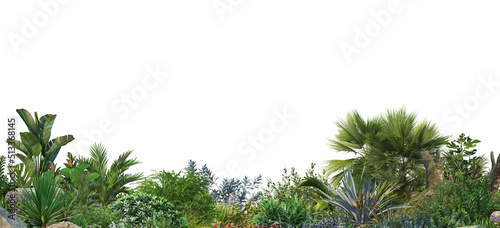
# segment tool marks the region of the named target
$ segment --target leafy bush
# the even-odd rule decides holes
[[[452,141],[447,145],[448,151],[444,152],[444,156],[446,159],[446,163],[444,173],[444,177],[448,177],[450,176],[456,180],[462,182],[466,179],[472,176],[473,172],[477,165],[481,164],[481,168],[478,173],[483,173],[485,168],[486,159],[482,156],[478,156],[470,157],[476,154],[477,150],[475,148],[477,143],[482,141],[475,139],[471,139],[470,136],[465,137],[465,133],[461,133],[458,139]],[[467,157],[469,159],[463,159]]]
[[[121,221],[125,224],[126,227],[131,227],[148,226],[148,220],[154,217],[157,219],[171,219],[175,227],[187,227],[187,220],[181,216],[179,212],[175,210],[173,205],[164,198],[155,196],[140,192],[136,192],[135,194],[127,195],[119,199],[110,206],[111,210],[124,216]]]
[[[260,211],[255,217],[250,220],[254,222],[258,225],[287,225],[298,226],[302,225],[308,220],[309,214],[307,210],[307,206],[306,202],[302,198],[295,196],[285,196],[283,201],[272,199],[265,199],[260,202]]]
[[[85,171],[91,164],[82,163],[75,166],[71,163],[70,167],[63,168],[60,172],[61,175],[56,175],[56,181],[61,188],[69,195],[71,196],[75,203],[74,203],[77,208],[85,208],[95,202],[90,200],[90,198],[96,196],[95,185],[93,182],[100,174]],[[72,154],[68,153],[68,157],[72,158]],[[56,170],[53,167],[52,170]]]
[[[467,225],[473,224],[489,218],[492,212],[498,209],[499,205],[497,200],[489,191],[489,176],[485,176],[476,179],[466,180],[463,183],[459,182],[449,182],[437,186],[430,190],[434,193],[429,196],[425,196],[411,203],[415,208],[408,213],[418,215],[424,214],[433,215],[435,225],[440,225],[444,227],[451,227],[462,224]]]
[[[260,175],[251,180],[249,180],[246,176],[241,180],[234,178],[224,178],[220,187],[216,185],[217,189],[212,189],[212,194],[217,203],[222,203],[232,205],[238,204],[245,206],[241,209],[245,210],[248,201],[251,204],[256,204],[259,198],[262,194],[261,190],[251,194],[251,192],[257,189],[261,183],[262,175]]]
[[[53,223],[72,217],[73,213],[73,209],[71,205],[71,197],[62,192],[58,192],[54,178],[54,174],[52,171],[48,171],[34,178],[34,188],[29,191],[23,190],[24,194],[26,198],[21,198],[18,204],[18,208],[20,212],[19,216],[29,220],[40,226],[45,227]]]
[[[215,208],[215,202],[209,191],[212,181],[206,178],[206,176],[194,167],[190,166],[184,170],[184,173],[171,171],[172,172],[161,171],[159,172],[155,171],[155,173],[144,180],[140,184],[135,190],[164,198],[174,205],[176,209],[182,213],[188,220],[191,226],[205,225],[210,225]]]
[[[83,228],[83,222],[88,226],[94,226],[106,228],[110,226],[110,224],[114,223],[116,224],[120,223],[120,219],[124,216],[121,214],[111,210],[109,206],[96,205],[92,205],[87,208],[83,210],[77,208],[76,213],[79,215],[70,220],[70,221]]]
[[[300,196],[304,198],[308,206],[308,209],[312,211],[313,209],[318,212],[323,213],[324,210],[331,210],[331,208],[328,208],[328,204],[324,202],[319,198],[316,190],[312,187],[304,187],[298,188],[299,184],[304,181],[308,178],[315,178],[324,182],[327,182],[327,180],[324,176],[325,172],[321,175],[315,173],[315,165],[313,162],[310,169],[306,171],[305,176],[301,176],[296,172],[294,167],[292,167],[290,173],[285,167],[281,182],[274,182],[268,179],[267,187],[263,193],[262,198],[267,199],[271,198],[283,201],[287,195],[295,196]]]
[[[485,176],[475,179],[471,180],[467,180],[459,184],[456,189],[459,194],[460,200],[469,215],[470,220],[473,221],[484,219],[488,219],[492,212],[497,210],[500,205],[499,203],[495,201],[494,196],[489,190],[490,176]]]

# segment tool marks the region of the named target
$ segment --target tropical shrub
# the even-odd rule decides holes
[[[74,201],[74,205],[79,208],[85,208],[94,202],[89,199],[92,197],[96,197],[95,185],[92,181],[99,177],[99,174],[85,171],[91,164],[82,163],[75,166],[72,166],[76,164],[66,165],[69,166],[60,170],[60,175],[56,175],[56,181],[61,188],[69,195],[71,196]],[[69,152],[68,158],[73,158]]]
[[[84,209],[77,209],[76,212],[77,216],[69,220],[83,228],[83,223],[87,226],[97,227],[108,228],[112,223],[119,224],[121,219],[123,215],[117,212],[111,210],[110,206],[92,205]]]
[[[495,199],[493,194],[489,191],[490,177],[488,176],[484,176],[476,179],[466,180],[458,185],[456,189],[460,198],[460,201],[463,205],[469,215],[471,221],[475,221],[483,219],[488,219],[494,210],[495,211],[499,209],[500,205]]]
[[[260,212],[250,220],[258,225],[282,225],[301,226],[309,219],[309,215],[306,202],[301,197],[295,196],[285,196],[284,201],[276,200],[271,198],[262,200],[259,207]]]
[[[111,205],[110,209],[115,212],[123,215],[121,222],[127,227],[134,227],[147,226],[149,223],[151,218],[162,220],[164,217],[167,221],[170,219],[175,227],[188,227],[186,219],[175,209],[174,205],[169,202],[164,198],[140,192],[136,192],[132,194],[124,196]]]
[[[21,117],[28,128],[29,132],[20,132],[20,141],[9,138],[7,139],[7,143],[14,146],[18,150],[23,153],[16,153],[16,155],[25,165],[24,169],[29,169],[30,177],[41,174],[49,169],[50,165],[56,158],[62,146],[63,146],[74,140],[73,135],[67,135],[51,139],[51,132],[56,115],[50,114],[44,115],[40,119],[35,111],[35,119],[30,113],[24,109],[16,109],[17,112]],[[13,169],[20,169],[18,165],[13,167]],[[31,184],[31,180],[27,181]]]
[[[183,172],[154,171],[155,173],[151,175],[141,182],[139,186],[137,186],[135,190],[164,198],[174,205],[176,209],[182,213],[182,215],[187,218],[191,226],[210,225],[213,218],[213,214],[215,209],[215,201],[209,191],[212,183],[204,174],[192,166],[192,162]]]
[[[129,194],[132,192],[130,187],[127,187],[126,185],[143,179],[142,174],[126,174],[125,172],[131,167],[141,163],[135,159],[129,159],[129,157],[134,150],[130,150],[123,153],[114,161],[108,169],[108,164],[107,151],[102,144],[93,144],[90,149],[90,158],[87,158],[79,156],[75,161],[80,164],[85,163],[91,165],[86,169],[90,172],[100,175],[94,180],[95,184],[95,189],[88,189],[96,192],[96,196],[94,200],[98,203],[105,206],[110,204],[118,198],[120,194]]]
[[[432,215],[436,226],[451,227],[463,225],[471,225],[489,219],[492,212],[499,208],[498,198],[489,192],[489,175],[475,179],[467,180],[463,182],[448,182],[431,189],[432,195],[420,197],[409,204],[415,207],[406,212],[411,215],[419,215],[423,214]]]
[[[361,186],[359,192],[357,189],[349,167],[346,173],[344,170],[344,175],[342,181],[343,185],[343,189],[335,189],[314,178],[309,178],[298,186],[311,186],[318,189],[322,196],[326,198],[325,202],[335,207],[339,208],[346,213],[348,219],[357,225],[364,225],[378,222],[387,216],[389,212],[407,207],[403,205],[397,206],[392,206],[392,202],[396,199],[393,193],[396,185],[387,185],[387,183],[378,184],[375,180],[372,186],[372,180],[362,182],[357,186]]]
[[[463,182],[466,179],[470,178],[478,165],[481,165],[478,174],[484,173],[485,171],[486,158],[483,156],[474,156],[478,150],[475,148],[480,141],[476,139],[471,139],[470,136],[465,137],[463,132],[457,139],[450,142],[446,147],[450,149],[444,152],[443,154],[446,159],[446,163],[444,173],[445,177],[451,176],[454,180]]]
[[[296,172],[294,167],[292,167],[290,173],[285,167],[281,182],[273,182],[272,180],[268,180],[267,187],[263,193],[262,198],[267,199],[273,198],[282,201],[284,200],[285,196],[289,195],[294,196],[301,196],[306,201],[308,210],[312,212],[314,217],[318,216],[323,213],[327,211],[337,211],[332,208],[326,203],[321,200],[318,193],[316,189],[312,187],[305,187],[297,188],[297,186],[308,178],[314,178],[322,181],[327,183],[327,179],[324,176],[325,173],[324,170],[322,175],[315,173],[315,163],[311,163],[311,169],[306,171],[305,176],[301,176]]]
[[[52,171],[48,171],[39,176],[35,177],[33,184],[34,185],[33,189],[27,190],[22,190],[26,198],[21,198],[18,204],[18,208],[20,211],[19,217],[22,217],[31,221],[39,226],[44,227],[62,220],[73,217],[73,211],[74,209],[71,204],[71,197],[62,192],[58,192],[54,178],[54,174]]]

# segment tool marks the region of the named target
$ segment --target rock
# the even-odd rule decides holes
[[[5,209],[1,207],[0,208],[0,227],[3,228],[27,228],[26,224],[19,218],[16,216],[14,216]]]
[[[69,222],[61,222],[59,223],[50,225],[50,226],[47,227],[49,228],[81,228],[81,227],[76,225],[76,224]]]
[[[494,211],[491,215],[491,217],[493,217],[500,218],[500,211]]]

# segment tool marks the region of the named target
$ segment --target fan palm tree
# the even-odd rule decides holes
[[[401,184],[401,188],[397,193],[410,192],[410,189],[421,190],[425,185],[425,170],[420,152],[424,150],[433,151],[448,143],[449,136],[440,135],[436,126],[427,121],[417,122],[415,113],[407,113],[404,107],[398,110],[388,110],[386,114],[364,120],[357,111],[349,113],[346,119],[338,121],[336,125],[339,129],[335,139],[331,139],[331,148],[339,152],[354,153],[357,157],[345,160],[335,159],[327,161],[326,174],[330,176],[334,174],[330,180],[333,186],[338,186],[342,178],[342,166],[352,166],[354,176],[360,177],[363,172],[369,178]]]
[[[130,194],[132,189],[126,186],[126,185],[143,179],[143,174],[124,174],[131,166],[141,164],[135,159],[128,159],[128,158],[134,150],[127,151],[119,156],[119,158],[112,163],[109,169],[107,167],[108,162],[107,151],[102,144],[93,144],[90,149],[90,158],[78,157],[77,160],[78,163],[86,163],[91,165],[86,169],[90,172],[94,172],[100,175],[95,181],[97,184],[96,194],[97,192],[97,202],[104,206],[109,204],[116,200],[118,195],[121,193]]]

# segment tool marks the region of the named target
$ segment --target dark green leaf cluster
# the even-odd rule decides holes
[[[176,212],[174,205],[164,198],[151,195],[146,193],[136,192],[136,193],[122,197],[111,205],[111,210],[124,215],[121,221],[126,227],[133,227],[148,226],[148,220],[154,217],[157,219],[163,218],[172,220],[175,227],[187,227],[187,221],[177,210]]]
[[[299,196],[305,199],[307,206],[310,211],[314,211],[333,210],[333,208],[329,208],[327,204],[322,201],[319,196],[318,192],[315,188],[311,187],[302,187],[298,188],[299,184],[309,178],[314,178],[322,181],[326,183],[328,181],[324,176],[325,173],[319,174],[315,172],[315,163],[312,163],[310,169],[306,171],[304,176],[299,175],[296,171],[294,167],[290,168],[290,173],[286,167],[283,172],[281,181],[272,182],[274,181],[268,179],[267,187],[264,191],[262,197],[264,199],[275,199],[283,201],[287,195],[295,196]]]
[[[445,174],[444,172],[445,177],[451,176],[454,180],[463,181],[472,176],[475,168],[479,165],[481,165],[481,168],[478,173],[484,173],[485,169],[486,159],[482,156],[474,156],[478,150],[474,148],[478,145],[476,144],[482,142],[479,140],[470,138],[470,136],[465,137],[463,132],[457,139],[450,142],[447,146],[450,149],[442,154],[446,157]]]
[[[187,167],[182,173],[181,171],[177,172],[157,171],[144,180],[137,186],[135,190],[164,198],[174,205],[180,212],[190,220],[196,219],[201,220],[196,223],[206,224],[212,221],[215,204],[215,202],[209,191],[212,182],[206,178],[207,177],[194,167],[188,168]]]
[[[296,196],[285,196],[283,201],[272,199],[273,198],[260,201],[260,212],[255,217],[250,219],[258,225],[291,225],[294,227],[301,226],[308,221],[309,215],[307,208],[307,204],[303,198]]]
[[[471,180],[467,180],[462,183],[457,187],[457,191],[464,208],[465,208],[469,215],[470,220],[474,221],[482,219],[489,218],[492,212],[497,210],[500,205],[494,198],[494,195],[490,192],[489,188],[490,178],[488,175],[483,177]]]
[[[4,199],[7,193],[10,189],[10,187],[8,179],[6,174],[5,173],[6,161],[6,157],[2,155],[1,157],[0,155],[0,195],[1,199]]]

